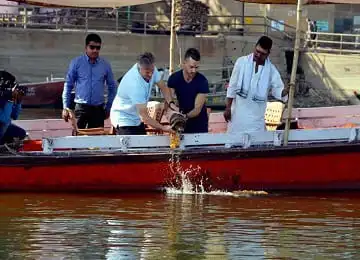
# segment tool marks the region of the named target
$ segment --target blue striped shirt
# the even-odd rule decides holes
[[[75,84],[75,103],[97,106],[101,105],[105,103],[104,91],[106,82],[108,89],[107,103],[105,107],[107,111],[110,111],[111,106],[116,93],[116,85],[110,64],[105,60],[99,57],[94,63],[91,63],[89,57],[85,54],[76,58],[71,61],[64,86],[63,95],[62,94],[64,108],[69,108],[71,103],[71,93]]]
[[[21,111],[22,106],[21,105],[20,103],[16,104],[10,101],[7,101],[4,105],[4,106],[0,108],[0,140],[2,139],[7,129],[11,122],[11,118],[12,119],[16,120],[18,117]]]

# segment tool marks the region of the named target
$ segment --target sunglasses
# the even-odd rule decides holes
[[[265,53],[261,51],[256,48],[255,47],[255,52],[260,55],[263,56],[265,56],[269,54],[270,53]]]
[[[92,50],[96,49],[99,50],[101,49],[101,46],[88,45],[90,46],[88,47]]]

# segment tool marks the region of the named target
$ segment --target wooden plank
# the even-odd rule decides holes
[[[33,120],[16,120],[12,122],[28,131],[40,131],[44,130],[48,131],[52,130],[71,129],[72,127],[70,122],[65,122],[64,120],[60,119],[37,119]],[[106,128],[110,128],[111,124],[109,119],[104,122]]]
[[[309,119],[299,120],[298,124],[300,128],[310,129],[319,128],[325,128],[342,127],[346,127],[346,125],[360,125],[360,119],[356,118],[323,118],[319,119]]]
[[[210,124],[219,123],[224,123],[225,121],[223,114],[224,113],[218,112],[213,112],[215,113],[211,113],[209,117],[209,122]]]
[[[360,125],[360,106],[354,106],[330,107],[314,108],[298,108],[293,110],[293,118],[298,118],[298,123],[301,128],[321,128],[340,127],[349,124],[356,124]],[[31,138],[58,136],[71,135],[72,131],[71,124],[65,122],[61,119],[39,119],[35,120],[16,120],[14,123],[24,128],[29,134]],[[218,133],[225,132],[227,128],[227,124],[224,119],[222,112],[217,112],[215,113],[211,113],[209,117],[209,131],[212,133]],[[105,128],[110,128],[111,124],[109,119],[105,121]],[[166,122],[167,120],[164,116],[162,122]],[[286,111],[283,115],[286,116]]]
[[[360,105],[353,105],[351,106],[345,106],[329,107],[325,107],[303,108],[297,108],[293,109],[292,113],[292,117],[293,119],[297,118],[300,119],[317,118],[332,117],[330,118],[339,117],[359,117],[360,119]],[[287,110],[285,110],[283,117],[284,121],[287,117]]]
[[[60,130],[44,131],[28,131],[28,133],[30,137],[30,139],[35,140],[45,138],[58,137],[67,136],[71,136],[72,134],[72,133],[71,129],[64,129]]]

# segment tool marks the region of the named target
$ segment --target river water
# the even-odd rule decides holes
[[[258,196],[233,196],[227,193],[199,194],[150,193],[144,194],[0,194],[0,259],[360,259],[360,194],[335,194],[297,195],[273,194]]]

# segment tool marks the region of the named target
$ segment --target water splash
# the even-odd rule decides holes
[[[176,152],[173,150],[169,161],[170,165],[171,173],[178,182],[173,183],[169,183],[165,190],[167,194],[182,195],[210,195],[223,196],[242,197],[259,196],[264,195],[268,195],[268,193],[264,191],[260,191],[242,190],[230,192],[226,191],[218,190],[211,190],[211,187],[205,188],[204,181],[207,181],[206,177],[201,175],[201,166],[194,167],[191,165],[188,169],[183,169],[180,162],[180,153]],[[199,175],[202,177],[198,180],[194,180],[189,176],[194,176],[195,175]]]

